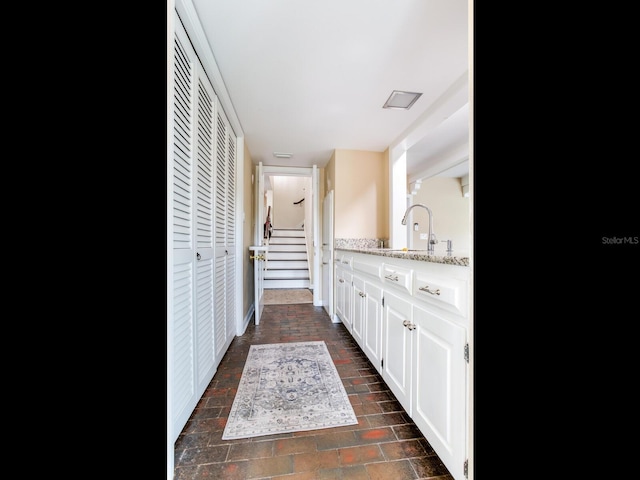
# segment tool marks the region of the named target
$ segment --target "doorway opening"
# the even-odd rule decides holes
[[[263,166],[260,162],[258,166],[258,182],[256,220],[261,239],[257,239],[268,247],[265,264],[263,282],[264,304],[313,303],[321,302],[321,293],[317,289],[320,283],[317,277],[318,265],[318,224],[319,208],[315,193],[318,183],[317,168]]]

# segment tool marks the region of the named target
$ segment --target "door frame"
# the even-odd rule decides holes
[[[335,316],[335,292],[333,280],[334,274],[334,248],[333,244],[334,228],[334,190],[329,190],[325,195],[323,202],[322,217],[323,221],[322,226],[322,246],[321,250],[322,262],[322,290],[323,294],[322,303],[333,323]],[[327,243],[325,243],[325,233],[327,236]]]
[[[263,215],[262,202],[264,197],[265,179],[265,175],[304,177],[311,177],[312,185],[312,199],[313,203],[312,208],[313,242],[313,257],[311,260],[313,264],[313,302],[314,306],[321,306],[323,301],[322,297],[321,272],[321,250],[320,225],[319,180],[319,175],[317,165],[310,167],[297,167],[267,166],[259,162],[256,169],[258,178],[256,180],[256,209],[255,214],[256,224],[254,243],[256,245],[263,245],[263,238],[262,226],[265,220]]]

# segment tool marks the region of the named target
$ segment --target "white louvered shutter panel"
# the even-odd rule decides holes
[[[227,124],[227,218],[226,239],[229,255],[227,256],[226,307],[226,335],[225,344],[228,345],[233,339],[235,332],[235,323],[236,311],[235,307],[236,259],[236,231],[235,227],[236,223],[236,138],[229,124]]]
[[[192,411],[190,405],[195,392],[194,323],[194,312],[193,297],[194,293],[193,190],[194,167],[193,162],[194,84],[195,70],[194,63],[195,55],[184,32],[176,27],[174,50],[174,79],[173,91],[174,95],[173,162],[173,206],[172,210],[173,222],[173,296],[172,329],[173,351],[172,374],[172,417],[173,437],[177,437]]]
[[[197,128],[196,143],[197,147],[196,200],[195,216],[196,220],[196,340],[197,363],[197,391],[204,391],[215,372],[214,325],[213,316],[214,265],[213,224],[213,188],[215,137],[215,96],[213,89],[206,76],[200,75],[198,83],[197,114]]]
[[[215,306],[214,310],[215,316],[215,337],[216,359],[220,358],[224,355],[227,332],[227,303],[226,299],[227,259],[229,252],[227,245],[227,186],[227,156],[226,125],[219,107],[216,113],[216,136],[215,197]]]

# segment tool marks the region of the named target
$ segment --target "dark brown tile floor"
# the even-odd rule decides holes
[[[333,324],[323,308],[307,304],[265,305],[260,325],[249,324],[245,334],[233,340],[217,371],[176,442],[174,480],[219,479],[223,480],[274,479],[301,480],[318,479],[389,480],[421,479],[454,480],[451,475],[342,324]],[[226,441],[221,438],[236,392],[250,345],[324,340],[348,394],[359,423],[355,425]]]

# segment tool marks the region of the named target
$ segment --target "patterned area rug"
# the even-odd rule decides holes
[[[263,301],[265,305],[278,304],[290,304],[313,303],[313,293],[308,289],[265,289]]]
[[[251,345],[240,383],[221,439],[226,440],[334,427],[357,424],[357,419],[341,380],[324,341],[301,342],[257,345]]]

